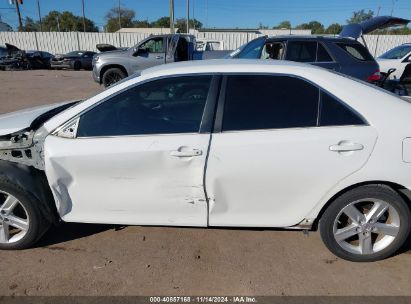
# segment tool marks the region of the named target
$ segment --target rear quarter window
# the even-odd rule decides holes
[[[342,49],[352,57],[358,60],[363,61],[374,61],[374,59],[367,49],[362,45],[359,43],[336,43],[336,45],[340,47]]]

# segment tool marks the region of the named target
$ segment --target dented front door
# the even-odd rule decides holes
[[[55,136],[47,136],[45,144],[46,173],[54,195],[60,215],[64,221],[146,225],[207,226],[207,206],[203,186],[203,181],[205,160],[210,134],[185,134],[181,135],[170,135],[100,138],[90,138],[68,139]]]
[[[214,91],[219,79],[204,75],[195,75],[155,79],[133,86],[116,94],[82,114],[78,119],[75,138],[66,138],[58,132],[45,138],[45,170],[61,216],[64,221],[149,225],[207,226],[207,206],[203,184],[204,171],[210,136],[210,124],[214,107],[211,103],[216,99],[209,92]]]

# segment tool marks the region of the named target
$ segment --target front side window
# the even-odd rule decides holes
[[[316,60],[317,46],[317,42],[313,41],[289,41],[287,45],[287,49],[286,60],[294,61],[299,62],[315,62]]]
[[[212,76],[186,76],[156,80],[133,87],[109,99],[85,113],[81,116],[77,136],[82,137],[108,136],[159,134],[184,133],[193,133],[199,131],[203,113],[211,81]]]
[[[264,45],[260,58],[263,59],[270,59],[281,60],[283,57],[285,47],[284,43],[280,42],[269,42]]]
[[[242,75],[236,76],[228,76],[224,109],[222,131],[250,130],[303,127],[312,127],[316,126],[318,109],[319,95],[319,89],[307,82],[298,78],[286,76]]]
[[[147,41],[141,45],[140,46],[139,48],[147,51],[150,53],[163,53],[164,51],[163,38],[159,37],[158,38],[154,38]]]

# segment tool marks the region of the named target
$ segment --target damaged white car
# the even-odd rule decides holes
[[[173,64],[146,70],[140,76],[128,79],[85,101],[47,106],[0,116],[0,249],[20,249],[32,246],[54,221],[143,225],[220,227],[224,226],[305,229],[319,229],[326,246],[336,255],[352,261],[373,261],[393,255],[404,243],[410,230],[411,148],[411,106],[408,102],[368,85],[314,66],[288,62],[219,60]]]

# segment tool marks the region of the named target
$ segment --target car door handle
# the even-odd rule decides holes
[[[330,151],[337,152],[346,152],[363,150],[364,148],[364,146],[363,145],[358,143],[345,142],[341,142],[335,145],[331,145],[329,148]]]
[[[198,156],[202,155],[202,150],[196,149],[186,149],[182,147],[177,150],[173,151],[170,152],[170,155],[174,157],[191,157]]]
[[[157,56],[154,58],[159,59],[164,59],[164,57],[162,56]]]

